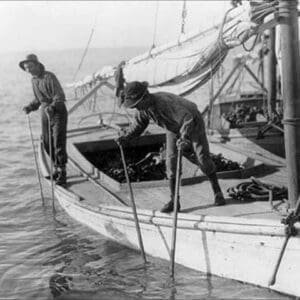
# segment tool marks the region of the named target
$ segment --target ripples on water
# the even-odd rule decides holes
[[[44,185],[44,191],[46,204],[43,208],[36,174],[31,144],[26,116],[21,112],[21,108],[31,96],[30,91],[30,79],[16,68],[10,73],[0,74],[1,82],[5,83],[0,89],[2,109],[0,123],[0,153],[1,157],[0,168],[0,231],[0,299],[78,299],[82,300],[87,299],[193,299],[292,299],[267,290],[216,277],[210,277],[195,271],[176,265],[176,280],[173,284],[169,278],[169,262],[149,257],[150,264],[145,268],[139,253],[108,240],[69,218],[56,202],[57,214],[53,219],[49,187]],[[35,139],[39,136],[40,129],[38,113],[31,116]],[[24,57],[24,54],[15,57],[14,62]]]

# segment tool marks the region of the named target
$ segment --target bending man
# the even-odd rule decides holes
[[[201,114],[194,103],[189,101],[182,97],[167,92],[149,93],[147,82],[139,82],[135,81],[127,84],[124,91],[124,99],[123,106],[127,108],[136,108],[137,112],[133,123],[126,134],[120,137],[118,141],[122,144],[135,137],[141,135],[148,125],[151,119],[161,127],[166,129],[167,170],[171,195],[171,199],[161,210],[161,212],[169,212],[173,211],[174,205],[175,182],[177,155],[177,148],[176,146],[178,139],[183,146],[184,155],[199,166],[203,173],[206,174],[212,186],[215,198],[214,202],[217,206],[225,204],[225,200],[218,182],[215,165],[210,156],[209,147],[205,131],[205,126]],[[180,203],[178,203],[178,208],[180,211]]]
[[[35,98],[35,99],[22,109],[27,114],[41,107],[42,138],[45,148],[50,154],[49,147],[49,139],[51,138],[53,147],[52,151],[53,155],[52,160],[53,160],[55,169],[53,177],[58,185],[66,185],[66,167],[67,159],[66,146],[67,114],[65,103],[65,94],[58,80],[54,74],[48,71],[46,71],[44,65],[40,63],[36,55],[31,54],[26,57],[26,59],[20,62],[19,65],[22,69],[32,75],[32,86]],[[51,135],[49,138],[49,128],[48,115],[50,119]]]

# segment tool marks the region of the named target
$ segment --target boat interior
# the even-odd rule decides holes
[[[276,114],[272,119],[268,120],[265,116],[266,97],[263,93],[254,92],[250,93],[245,93],[238,95],[234,94],[220,97],[217,102],[212,105],[210,116],[210,133],[216,138],[230,144],[238,144],[241,142],[248,145],[246,149],[250,147],[262,150],[265,150],[282,158],[286,157],[285,156],[284,138],[283,131],[283,126],[281,121],[283,108],[282,107],[282,99],[277,98],[276,105]]]
[[[261,201],[237,199],[229,195],[228,191],[239,184],[256,180],[276,187],[285,188],[287,184],[287,178],[285,165],[266,156],[261,160],[256,156],[250,156],[228,147],[224,144],[219,142],[210,142],[210,152],[217,157],[221,158],[221,162],[227,161],[231,165],[238,165],[238,169],[221,171],[217,173],[222,190],[226,200],[226,206],[214,206],[214,196],[209,182],[196,165],[183,157],[180,192],[181,213],[188,214],[207,215],[280,220],[288,211],[288,205],[285,199],[275,199],[271,196]],[[120,150],[115,140],[119,133],[114,127],[100,126],[89,127],[70,130],[68,134],[68,152],[69,156],[68,173],[68,184],[67,189],[77,195],[87,206],[112,205],[131,206],[128,184],[124,178]],[[169,199],[169,187],[164,168],[164,163],[160,161],[163,155],[165,136],[164,132],[157,126],[151,126],[148,130],[140,137],[124,147],[124,151],[128,173],[133,173],[130,179],[136,205],[138,209],[159,210]]]

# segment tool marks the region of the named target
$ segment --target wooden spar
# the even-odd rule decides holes
[[[284,103],[284,121],[283,119],[285,134],[285,145],[288,179],[288,193],[290,206],[294,208],[299,197],[300,181],[300,88],[299,83],[300,79],[299,58],[298,18],[297,1],[295,0],[280,0],[279,5],[279,20],[281,33],[280,44],[281,42],[282,60],[282,88]]]
[[[275,47],[276,33],[276,29],[272,27],[269,31],[268,48],[269,50],[267,58],[267,81],[268,99],[267,103],[268,113],[268,119],[272,118],[272,115],[276,108],[276,95],[277,97],[276,82],[277,77],[276,74],[276,58]]]
[[[245,66],[245,68],[248,72],[253,78],[260,86],[264,91],[267,91],[265,87],[261,81],[260,83],[260,81],[250,68],[245,64],[244,68]]]
[[[230,73],[224,81],[223,83],[216,93],[210,100],[210,104],[205,107],[201,114],[203,114],[207,112],[209,108],[209,105],[212,105],[214,102],[218,97],[233,75],[240,66],[241,68],[241,64],[245,65],[245,62],[240,62],[236,64]]]
[[[114,86],[106,81],[101,81],[93,88],[77,102],[68,110],[68,114],[70,115],[72,113],[80,106],[85,102],[92,96],[96,93],[98,89],[105,85],[106,86],[111,89],[115,88],[114,87]]]

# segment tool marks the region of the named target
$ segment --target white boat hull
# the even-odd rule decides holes
[[[280,251],[285,239],[284,227],[275,221],[253,220],[238,218],[202,216],[179,214],[177,235],[176,254],[175,258],[176,262],[190,268],[203,272],[237,280],[268,288],[291,295],[300,296],[300,286],[294,282],[300,275],[300,241],[299,236],[290,238],[276,278],[276,282],[273,286],[269,286],[269,282],[272,276]],[[93,208],[85,207],[77,198],[72,199],[59,189],[56,193],[57,198],[61,205],[71,217],[88,226],[103,235],[120,243],[138,250],[138,241],[133,216],[130,208],[106,207]],[[172,235],[172,215],[168,216],[157,212],[139,210],[139,217],[145,251],[149,255],[168,260],[170,259],[170,247]]]

